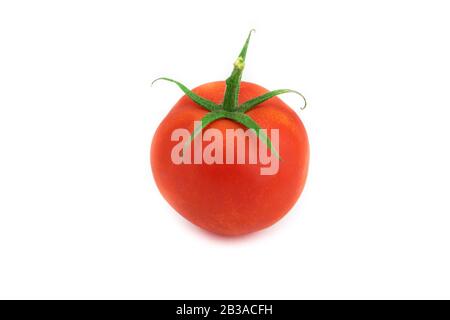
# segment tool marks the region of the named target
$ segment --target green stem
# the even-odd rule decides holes
[[[238,98],[240,86],[243,70],[245,66],[245,61],[247,50],[249,43],[251,35],[254,30],[252,29],[249,34],[243,47],[238,57],[234,63],[234,67],[232,73],[226,81],[226,89],[223,102],[223,106],[224,110],[229,111],[235,111],[238,107]]]
[[[296,93],[302,97],[304,101],[304,105],[301,109],[306,108],[306,100],[303,95],[296,91],[288,89],[282,89],[271,91],[249,100],[238,106],[238,99],[242,74],[245,66],[245,59],[251,35],[254,30],[251,30],[241,51],[234,64],[233,70],[226,82],[226,88],[222,105],[217,104],[196,94],[179,82],[168,78],[157,78],[154,82],[161,79],[175,83],[189,98],[200,106],[209,111],[201,120],[202,124],[200,129],[197,129],[192,133],[191,138],[186,144],[187,147],[196,136],[201,133],[202,129],[211,123],[220,119],[225,118],[230,119],[241,124],[245,127],[255,130],[260,140],[267,145],[276,156],[280,158],[278,151],[274,149],[269,138],[264,133],[256,122],[249,116],[245,113],[258,105],[278,95],[290,92]]]

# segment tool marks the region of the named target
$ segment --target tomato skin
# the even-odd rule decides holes
[[[154,178],[162,195],[177,212],[196,225],[211,232],[226,236],[236,236],[258,231],[271,225],[280,219],[291,209],[298,199],[303,189],[307,175],[309,160],[309,144],[306,131],[298,115],[281,100],[277,97],[273,97],[247,112],[250,117],[264,129],[279,129],[279,149],[281,158],[278,173],[274,175],[261,175],[259,164],[220,164],[189,164],[175,165],[171,159],[172,148],[179,142],[171,141],[172,131],[179,128],[185,128],[192,132],[194,121],[198,121],[208,112],[184,95],[160,124],[153,138],[151,149],[151,165]],[[199,95],[218,104],[224,99],[225,81],[205,83],[192,91]],[[239,96],[240,104],[267,92],[262,86],[242,81]],[[206,127],[220,129],[224,135],[226,129],[248,129],[233,121],[226,119],[219,119]]]

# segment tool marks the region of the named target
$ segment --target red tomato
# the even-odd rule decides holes
[[[261,175],[260,169],[267,166],[260,163],[248,164],[249,147],[246,143],[246,160],[244,164],[175,164],[171,158],[172,150],[180,141],[172,141],[171,136],[175,129],[185,128],[193,133],[194,122],[201,119],[209,112],[185,95],[176,104],[158,127],[153,139],[151,149],[151,165],[154,178],[162,195],[177,212],[196,225],[213,233],[228,236],[242,235],[263,229],[275,223],[291,209],[298,199],[303,189],[307,175],[309,158],[309,144],[306,131],[298,115],[278,97],[273,97],[257,105],[246,113],[263,129],[279,129],[279,143],[278,150],[280,157],[278,171],[271,175]],[[196,88],[192,92],[217,104],[223,103],[226,86],[224,81],[206,83]],[[243,81],[239,86],[238,105],[268,92],[264,87]],[[248,130],[245,126],[232,120],[222,118],[211,123],[204,129],[213,128],[220,130],[224,137],[223,155],[225,159],[226,149],[226,129],[239,129]],[[202,141],[203,150],[210,142]],[[239,151],[235,143],[235,154]]]
[[[172,207],[191,222],[209,231],[224,235],[239,235],[259,230],[271,225],[285,215],[299,198],[306,180],[309,157],[309,145],[306,130],[296,113],[277,97],[271,98],[251,110],[247,113],[263,128],[272,129],[279,129],[279,152],[281,156],[278,173],[273,175],[260,175],[261,164],[236,164],[232,165],[220,164],[203,164],[177,165],[172,162],[171,155],[172,150],[178,142],[171,140],[171,134],[175,129],[186,128],[192,133],[195,121],[200,119],[208,112],[184,95],[178,102],[162,122],[155,133],[151,149],[151,163],[154,177],[159,190]],[[192,91],[214,102],[220,103],[224,96],[225,82],[206,83]],[[239,101],[242,103],[268,91],[256,84],[241,82]],[[227,119],[219,119],[208,126],[219,129],[225,136],[225,129],[247,129],[242,125]],[[249,154],[248,144],[245,155]]]

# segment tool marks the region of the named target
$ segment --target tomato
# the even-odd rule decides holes
[[[190,91],[178,101],[158,127],[154,135],[151,147],[151,167],[158,189],[170,205],[185,218],[200,227],[214,233],[227,236],[237,236],[257,231],[270,226],[283,217],[295,204],[303,190],[307,175],[309,159],[309,144],[305,127],[297,114],[279,98],[271,95],[269,91],[256,84],[240,81],[240,74],[234,88],[237,100],[233,108],[229,108],[225,115],[235,112],[247,101],[266,95],[271,96],[244,113],[260,127],[267,130],[267,145],[270,145],[270,132],[276,128],[279,136],[277,150],[269,149],[272,159],[276,150],[279,154],[278,166],[275,174],[261,175],[261,168],[269,166],[259,161],[255,164],[250,162],[251,144],[245,143],[245,163],[208,163],[202,162],[197,164],[173,163],[173,150],[180,142],[172,138],[176,129],[184,129],[194,132],[194,121],[198,121],[211,113],[190,97],[201,97],[221,107],[226,101],[226,90],[234,85],[229,81],[232,76],[228,80],[206,83]],[[194,140],[199,139],[203,151],[210,143],[204,136],[207,129],[214,129],[223,136],[224,144],[219,147],[224,159],[229,151],[227,130],[248,130],[247,122],[240,122],[225,116],[207,124]],[[239,144],[234,143],[234,155],[238,154]],[[189,155],[193,160],[195,150],[190,150]],[[241,72],[244,67],[235,62],[235,69],[241,67]],[[245,50],[243,56],[245,61],[246,45]]]

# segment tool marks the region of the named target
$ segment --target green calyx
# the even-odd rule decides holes
[[[201,97],[194,93],[185,86],[179,82],[168,78],[162,77],[154,80],[152,84],[159,80],[164,80],[175,83],[188,97],[202,107],[209,111],[201,120],[201,126],[191,134],[191,139],[187,142],[187,146],[201,131],[204,128],[214,121],[224,118],[232,120],[239,123],[244,126],[255,131],[260,140],[268,146],[275,155],[279,158],[279,154],[272,146],[270,139],[253,119],[245,113],[256,106],[273,97],[285,93],[297,93],[303,100],[305,104],[301,107],[302,111],[306,106],[306,99],[302,94],[294,90],[286,89],[282,89],[271,91],[238,105],[238,99],[242,75],[245,65],[245,61],[248,47],[251,36],[254,31],[252,28],[238,57],[233,64],[233,70],[231,74],[226,80],[226,88],[222,105],[218,104]]]

